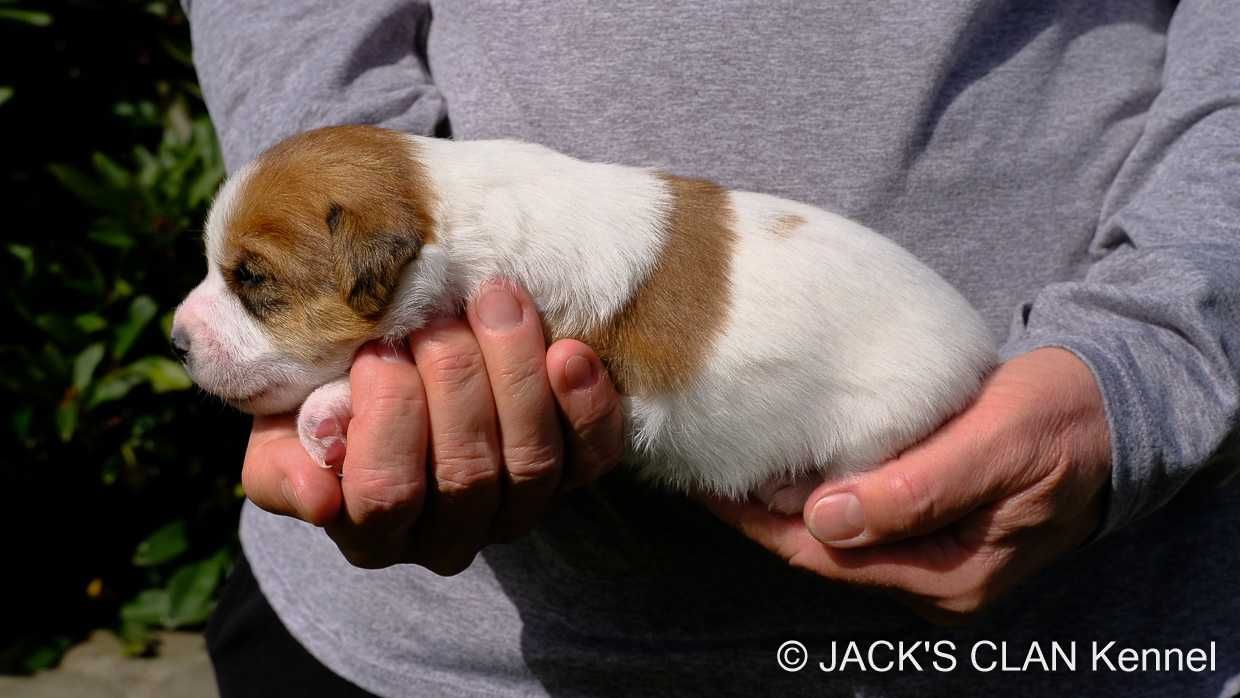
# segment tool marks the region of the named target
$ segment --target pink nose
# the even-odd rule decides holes
[[[191,359],[192,339],[196,332],[199,322],[201,301],[199,292],[195,290],[177,309],[174,315],[172,330],[169,337],[172,350],[179,360],[188,365]]]

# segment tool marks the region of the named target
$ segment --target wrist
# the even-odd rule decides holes
[[[1050,464],[1058,485],[1056,498],[1066,510],[1080,512],[1080,533],[1085,537],[1092,536],[1102,521],[1104,504],[1111,477],[1111,438],[1102,393],[1089,367],[1073,353],[1065,349],[1050,347],[1035,350],[1013,359],[1012,363],[1020,362],[1035,390],[1028,408],[1046,420],[1039,426],[1050,439],[1044,445],[1044,456],[1053,460]]]

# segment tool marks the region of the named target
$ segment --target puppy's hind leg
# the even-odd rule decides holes
[[[329,462],[339,463],[343,457],[346,445],[347,428],[352,417],[351,390],[348,375],[319,387],[309,395],[299,410],[297,424],[300,441],[312,459],[321,467],[330,468]]]

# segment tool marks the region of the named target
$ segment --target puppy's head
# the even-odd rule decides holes
[[[365,341],[383,335],[383,317],[405,270],[432,236],[430,193],[418,161],[416,144],[407,136],[374,127],[346,126],[308,131],[277,144],[237,173],[221,189],[209,215],[205,234],[208,274],[177,309],[172,340],[198,385],[250,413],[275,413],[295,408],[314,388],[345,373],[356,349]]]

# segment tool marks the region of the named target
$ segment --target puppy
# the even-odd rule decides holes
[[[856,223],[808,205],[650,170],[580,161],[540,146],[510,141],[456,142],[416,137],[370,126],[340,126],[305,132],[275,145],[229,179],[217,195],[206,224],[207,276],[177,309],[172,339],[197,384],[245,411],[257,414],[299,410],[300,440],[317,463],[341,436],[315,437],[320,422],[351,415],[347,370],[359,345],[376,338],[397,342],[435,317],[456,314],[483,282],[500,276],[526,287],[541,311],[549,340],[577,337],[596,350],[622,394],[631,463],[643,476],[675,488],[739,498],[754,494],[783,513],[798,512],[810,490],[826,478],[882,462],[925,436],[971,400],[996,358],[993,340],[975,310],[945,281],[899,246]]]

